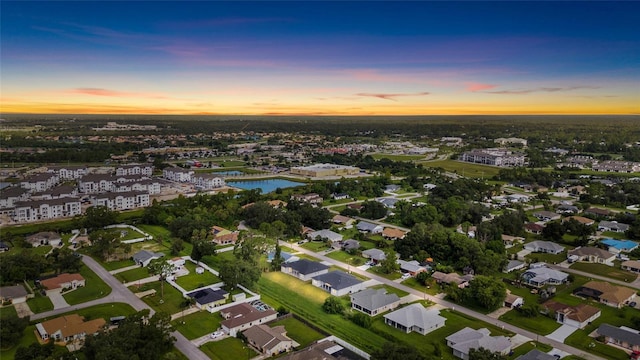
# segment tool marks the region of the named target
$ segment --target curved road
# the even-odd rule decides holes
[[[502,328],[546,344],[563,351],[590,360],[605,360],[597,356],[583,351],[565,344],[517,327],[474,311],[453,303],[440,299],[382,277],[357,268],[351,267],[344,263],[303,248],[296,244],[280,241],[281,245],[289,247],[295,250],[340,267],[352,269],[351,271],[363,276],[376,280],[386,285],[391,286],[422,298],[426,297],[430,301],[445,307],[453,309],[464,314],[488,323],[493,324]]]
[[[112,291],[108,296],[80,304],[32,315],[30,320],[36,320],[52,316],[60,315],[60,314],[81,309],[100,304],[117,303],[126,303],[132,306],[137,312],[146,309],[150,309],[150,314],[154,314],[154,310],[136,296],[111,274],[107,271],[97,262],[89,256],[82,256],[83,263],[98,275],[104,281],[111,287]],[[171,334],[176,338],[175,347],[185,355],[189,360],[209,360],[209,357],[205,354],[181,334],[177,330]]]

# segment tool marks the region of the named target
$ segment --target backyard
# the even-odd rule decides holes
[[[53,304],[48,296],[43,296],[37,291],[34,298],[28,299],[27,303],[30,309],[34,313],[39,313],[47,311],[53,310]]]
[[[210,358],[214,360],[243,359],[246,355],[246,359],[250,359],[257,355],[255,351],[248,347],[240,340],[236,338],[229,337],[221,340],[209,342],[199,348]]]
[[[184,289],[184,290],[189,291],[209,285],[215,284],[221,282],[220,278],[214,274],[206,270],[202,274],[198,274],[195,270],[197,266],[192,262],[187,260],[185,263],[185,267],[190,271],[188,275],[178,277],[175,281],[178,285]]]
[[[148,268],[142,267],[137,267],[137,268],[118,273],[113,275],[118,279],[124,283],[128,283],[137,280],[143,279],[152,276],[149,272]]]
[[[285,326],[287,332],[287,336],[300,344],[300,348],[306,347],[316,341],[321,339],[326,336],[324,335],[294,317],[288,317],[288,318],[268,324],[272,327],[281,325]]]
[[[155,295],[145,296],[142,300],[156,311],[161,311],[170,314],[174,314],[183,310],[180,306],[184,300],[182,293],[166,282],[164,285],[164,299],[162,296],[161,283],[157,281],[155,282],[148,283],[141,285],[138,290],[138,286],[130,286],[129,289],[133,292],[140,292],[153,289],[156,290]]]
[[[628,282],[632,282],[637,279],[637,275],[630,272],[621,269],[616,266],[610,266],[602,264],[586,263],[577,262],[570,266],[571,270],[572,269],[578,270],[622,281]]]
[[[212,314],[207,311],[202,311],[190,314],[172,321],[172,324],[176,330],[183,334],[187,339],[192,340],[216,331],[220,326],[222,318],[218,312]]]

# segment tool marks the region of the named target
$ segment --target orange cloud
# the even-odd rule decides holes
[[[397,97],[421,96],[429,95],[431,93],[427,92],[421,92],[417,93],[359,93],[355,95],[359,96],[368,97],[373,97],[387,100],[396,101],[397,101]]]
[[[98,96],[117,97],[124,97],[143,98],[164,99],[168,99],[169,97],[163,95],[148,93],[143,93],[125,92],[119,91],[100,88],[76,88],[66,91],[69,93],[75,94],[90,95]]]

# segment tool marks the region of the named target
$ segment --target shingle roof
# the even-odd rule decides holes
[[[527,353],[516,358],[516,360],[556,360],[556,357],[553,356],[543,352],[537,349],[533,349]]]
[[[360,221],[356,226],[358,230],[363,231],[373,231],[375,228],[381,226],[376,224],[367,222],[365,221]]]
[[[325,270],[329,268],[328,266],[318,262],[313,261],[306,259],[300,259],[300,260],[283,265],[281,266],[290,268],[294,270],[303,275],[310,274],[320,271]]]
[[[443,323],[447,319],[439,315],[440,311],[436,309],[425,309],[420,303],[414,303],[383,316],[385,318],[391,320],[408,328],[415,326],[417,326],[423,329],[428,329],[434,326],[434,324]]]
[[[613,338],[614,339],[629,343],[631,345],[636,346],[640,345],[640,334],[607,324],[601,324],[596,331],[600,335]]]
[[[592,289],[602,293],[598,298],[606,300],[609,302],[621,304],[625,301],[635,294],[635,291],[629,288],[618,286],[616,286],[606,282],[595,281],[591,281],[583,285],[583,288]]]
[[[50,335],[60,330],[63,338],[70,337],[81,333],[92,334],[96,333],[106,323],[104,319],[100,318],[85,322],[83,317],[82,317],[77,314],[71,314],[69,315],[63,316],[37,324]]]
[[[379,249],[373,248],[363,251],[362,254],[367,256],[372,259],[377,261],[384,260],[386,257],[385,252]]]
[[[380,308],[391,304],[395,302],[400,300],[397,294],[393,293],[391,294],[387,294],[385,289],[367,289],[351,295],[351,300],[352,304],[358,305],[366,309],[372,310]]]
[[[271,328],[268,326],[263,324],[254,326],[242,332],[248,340],[257,345],[261,349],[271,350],[272,349],[282,342],[293,341],[285,336],[286,332],[284,326],[278,326]]]
[[[608,259],[615,256],[615,255],[605,250],[599,248],[591,247],[580,247],[568,252],[568,255],[585,256],[596,256],[603,259]]]
[[[343,289],[362,283],[362,281],[358,279],[351,275],[341,271],[336,270],[328,273],[316,276],[313,279],[330,285],[333,289],[339,290]]]
[[[28,293],[24,286],[22,285],[16,285],[14,286],[10,286],[0,287],[0,298],[8,299],[12,299],[22,297],[27,295]]]
[[[68,283],[74,281],[81,281],[85,280],[81,275],[77,273],[71,274],[67,273],[63,273],[55,277],[44,280],[41,281],[41,285],[48,290],[60,288],[64,283]]]
[[[225,295],[229,294],[225,290],[217,289],[207,288],[200,290],[185,294],[194,299],[199,304],[204,305],[219,301],[225,299]]]
[[[134,261],[137,262],[145,262],[150,259],[155,258],[163,257],[165,255],[162,253],[157,253],[146,250],[140,250],[132,256]]]
[[[503,352],[511,347],[511,343],[509,339],[503,336],[491,337],[487,329],[474,330],[469,328],[465,328],[460,331],[446,338],[448,342],[451,341],[454,343],[451,347],[456,350],[464,354],[468,354],[470,349],[477,349],[482,347],[492,352]],[[452,341],[453,339],[458,341]]]

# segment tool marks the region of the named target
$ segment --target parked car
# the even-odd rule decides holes
[[[218,330],[216,331],[211,334],[211,338],[215,339],[216,338],[220,337],[224,335],[224,332],[222,330]]]

